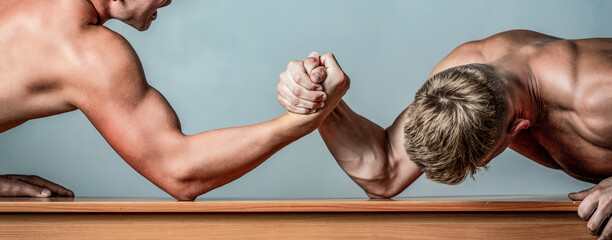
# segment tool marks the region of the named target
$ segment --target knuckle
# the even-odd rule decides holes
[[[602,193],[602,190],[598,188],[594,189],[591,193],[592,196],[593,194],[593,196],[598,198]]]
[[[297,87],[296,87],[292,89],[291,88],[291,92],[296,96],[299,96],[301,93],[301,89]]]
[[[316,101],[324,101],[325,99],[325,95],[326,94],[322,93],[320,94],[316,97]]]
[[[295,107],[296,106],[292,106],[291,110],[290,111],[294,113],[302,113],[304,112],[303,109]]]
[[[294,60],[292,61],[290,61],[287,66],[288,68],[292,66],[297,64],[298,61]]]
[[[304,105],[303,107],[312,109],[313,108],[315,107],[316,103],[312,102],[306,102],[302,105]]]
[[[588,214],[591,212],[588,212],[585,205],[581,204],[578,209],[578,211],[577,211],[580,218],[584,220],[588,220]]]
[[[307,100],[314,102],[319,101],[319,94],[317,93],[312,93],[307,96]]]
[[[309,57],[305,59],[304,62],[305,64],[314,65],[316,62],[315,58],[311,57]]]
[[[299,99],[294,97],[294,98],[291,99],[290,102],[293,106],[297,106],[299,103],[300,102]]]
[[[337,78],[337,83],[340,84],[344,84],[346,82],[346,78],[343,76],[341,76]]]
[[[298,83],[302,82],[302,78],[301,75],[297,74],[295,74],[294,73],[293,78],[296,83]]]

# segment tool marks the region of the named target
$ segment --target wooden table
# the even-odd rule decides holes
[[[352,239],[595,239],[586,231],[586,223],[578,217],[576,211],[580,202],[569,201],[566,196],[547,196],[454,197],[420,198],[404,198],[389,200],[348,199],[302,200],[200,200],[193,202],[178,202],[171,199],[83,198],[68,199],[62,198],[41,199],[23,198],[0,198],[0,239]]]

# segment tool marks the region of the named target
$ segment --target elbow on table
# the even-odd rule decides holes
[[[214,179],[211,179],[204,176],[193,174],[194,169],[188,167],[184,164],[180,164],[181,166],[174,168],[166,173],[164,177],[160,178],[161,182],[157,185],[167,193],[177,200],[182,201],[193,201],[199,196],[208,192],[219,186],[215,184]]]
[[[200,195],[194,194],[191,191],[179,189],[180,190],[172,189],[167,189],[169,190],[163,189],[174,198],[179,201],[193,201]]]
[[[161,188],[170,195],[177,200],[182,201],[193,201],[199,196],[214,189],[214,187],[208,187],[206,183],[202,183],[202,181],[186,181],[182,179],[174,179],[171,184],[167,184],[167,186]]]
[[[372,187],[368,189],[364,188],[366,194],[369,198],[374,199],[389,199],[394,197],[400,193],[401,191],[398,190],[387,186],[388,185],[384,185],[386,186]]]
[[[393,192],[381,191],[366,191],[367,196],[372,199],[389,199],[395,197],[398,193]]]

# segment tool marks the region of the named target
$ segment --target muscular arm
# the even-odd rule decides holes
[[[306,117],[288,113],[264,123],[209,131],[189,136],[182,134],[176,114],[162,95],[146,83],[145,77],[140,63],[135,53],[126,41],[113,33],[105,37],[98,36],[99,44],[104,48],[90,50],[94,64],[87,62],[81,64],[86,67],[73,74],[83,77],[72,84],[71,88],[66,90],[69,102],[79,108],[99,131],[115,151],[131,166],[142,175],[177,199],[182,200],[189,200],[238,178],[254,168],[285,145],[314,130],[311,121],[301,121]]]
[[[422,173],[416,165],[409,158],[405,150],[403,128],[405,124],[405,111],[400,114],[396,120],[389,128],[385,129],[352,111],[345,102],[341,102],[325,120],[319,128],[320,133],[330,151],[340,166],[366,193],[370,198],[389,198],[398,194],[418,178]]]
[[[408,157],[404,149],[403,127],[405,123],[405,112],[401,113],[393,125],[386,130],[365,118],[353,112],[344,101],[340,101],[333,111],[319,126],[319,131],[330,151],[342,169],[372,198],[389,198],[398,194],[422,174],[420,170]],[[308,79],[318,83],[316,75],[325,76],[324,72],[318,72],[318,54],[313,53],[303,62],[294,61],[290,63],[286,72],[293,78],[281,76],[278,87],[279,101],[287,110],[305,114],[317,109],[317,103],[319,99],[312,89],[316,88]],[[336,82],[339,77],[349,78],[343,73],[339,74],[331,74],[328,67],[328,76],[323,83]],[[326,104],[327,108],[330,102],[328,98]]]

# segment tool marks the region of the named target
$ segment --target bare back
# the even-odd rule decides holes
[[[562,170],[574,177],[585,181],[596,182],[612,175],[612,111],[612,39],[590,39],[568,40],[524,30],[514,30],[494,35],[486,39],[465,43],[454,50],[435,67],[430,76],[449,68],[470,63],[488,63],[511,58],[528,64],[540,88],[543,111],[540,119],[528,129],[520,132],[509,147],[535,161],[545,166]]]
[[[95,12],[91,12],[91,7],[87,1],[62,0],[5,0],[0,3],[0,55],[2,59],[0,63],[0,133],[31,119],[62,113],[77,109],[65,99],[65,81],[71,78],[70,73],[77,69],[87,51],[82,51],[80,42],[85,28],[94,26],[96,19]]]

